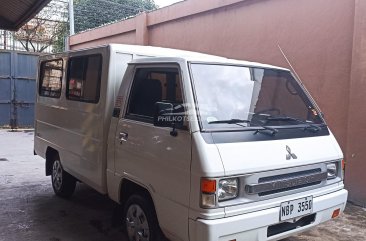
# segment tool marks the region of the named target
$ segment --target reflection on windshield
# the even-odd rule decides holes
[[[252,126],[280,126],[297,125],[306,123],[317,124],[323,124],[322,120],[318,112],[290,72],[282,70],[270,69],[252,68],[240,66],[236,66],[205,64],[191,64],[192,78],[194,83],[197,105],[203,129],[231,128],[240,128]],[[238,125],[234,125],[232,120],[240,120],[242,124]]]

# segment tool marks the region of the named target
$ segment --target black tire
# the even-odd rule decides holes
[[[161,241],[166,240],[160,229],[156,215],[154,207],[152,203],[149,198],[142,194],[132,194],[125,203],[123,212],[124,224],[124,229],[126,233],[127,237],[129,241],[141,240],[152,241]],[[136,239],[135,235],[140,235],[144,238]],[[146,225],[149,228],[146,231]],[[144,225],[144,221],[146,224]]]
[[[54,191],[56,195],[61,197],[63,198],[67,198],[71,197],[74,192],[76,185],[76,179],[72,176],[63,170],[60,159],[58,155],[57,155],[53,158],[52,165],[52,171],[51,176],[52,186]]]

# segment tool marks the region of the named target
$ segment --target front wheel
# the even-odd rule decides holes
[[[52,184],[53,189],[56,195],[65,198],[72,196],[76,186],[76,182],[75,178],[63,170],[60,159],[56,157],[53,162],[52,167],[52,172],[51,176]]]
[[[125,204],[124,208],[125,228],[127,235],[129,241],[157,241],[162,240],[162,236],[153,206],[143,195],[133,194],[128,199]]]

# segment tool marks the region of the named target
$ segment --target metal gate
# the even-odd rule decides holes
[[[0,51],[0,126],[10,126],[11,128],[24,127],[32,127],[34,123],[34,105],[35,101],[36,79],[38,57],[39,55],[34,53],[30,53],[9,51]]]

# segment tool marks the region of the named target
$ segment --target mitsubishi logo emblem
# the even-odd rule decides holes
[[[293,159],[297,159],[297,156],[293,153],[291,151],[290,147],[286,145],[286,150],[288,153],[286,156],[286,160],[290,160],[292,158]]]

